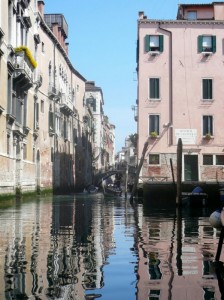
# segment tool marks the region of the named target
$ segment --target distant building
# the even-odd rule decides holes
[[[140,160],[144,143],[148,140],[149,145],[142,171],[142,176],[166,176],[172,181],[170,162],[171,158],[176,168],[176,155],[178,138],[182,138],[183,148],[183,181],[224,181],[224,137],[223,130],[224,126],[223,107],[224,82],[223,63],[224,2],[215,2],[211,4],[182,4],[178,6],[177,20],[157,20],[149,19],[140,11],[138,22],[137,61],[138,83],[138,106],[137,123],[139,139],[138,144],[138,160]]]
[[[115,126],[110,123],[108,117],[104,115],[104,102],[103,93],[101,88],[96,86],[94,81],[86,81],[85,88],[85,104],[90,107],[91,107],[93,118],[92,128],[93,132],[93,167],[95,173],[106,171],[109,167],[114,165],[115,131]]]

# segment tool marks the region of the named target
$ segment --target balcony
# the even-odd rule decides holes
[[[68,115],[73,115],[73,104],[68,98],[65,94],[66,93],[62,93],[61,98],[62,102],[61,100],[60,110],[65,114]]]
[[[16,53],[15,62],[15,66],[14,81],[19,83],[21,87],[22,88],[28,90],[33,84],[33,73],[35,66],[36,68],[36,63],[27,47],[20,47],[15,49]]]
[[[48,95],[50,99],[54,99],[56,100],[60,98],[61,96],[60,92],[58,90],[55,86],[54,84],[49,84],[48,91]]]

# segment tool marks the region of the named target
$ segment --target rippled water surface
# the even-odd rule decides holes
[[[137,203],[130,204],[129,200],[112,198],[107,199],[100,195],[82,195],[33,198],[28,200],[0,202],[0,299],[79,299],[130,300],[134,299],[143,300],[172,299],[176,300],[213,299],[222,299],[223,281],[222,276],[224,272],[221,264],[217,270],[214,260],[216,254],[220,231],[212,228],[209,223],[208,218],[212,211],[208,209],[184,209],[178,212],[175,208],[171,209],[156,208]],[[224,261],[223,252],[219,260]]]

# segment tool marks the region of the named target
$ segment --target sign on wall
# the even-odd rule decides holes
[[[182,144],[187,145],[189,145],[196,144],[197,132],[197,130],[195,129],[175,129],[176,144],[177,142],[178,144],[178,139],[181,138],[182,140]]]

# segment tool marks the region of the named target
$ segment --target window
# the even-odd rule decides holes
[[[16,121],[21,125],[23,125],[23,107],[24,101],[19,95],[18,98],[17,98],[15,103],[16,105],[15,114],[16,112]]]
[[[203,155],[203,165],[213,165],[213,155],[207,154],[205,155]]]
[[[39,104],[37,99],[35,96],[34,101],[34,117],[33,122],[34,130],[38,130],[39,128]]]
[[[212,137],[213,133],[213,116],[203,116],[203,136],[206,136],[206,134],[210,134]]]
[[[158,135],[159,135],[159,115],[149,115],[149,135],[154,132]]]
[[[209,100],[213,99],[213,80],[211,79],[202,79],[202,99],[205,100]]]
[[[149,154],[149,164],[153,165],[157,165],[160,164],[160,155],[158,154]]]
[[[28,92],[24,93],[24,100],[23,115],[23,126],[27,126],[27,117],[28,113],[27,98],[27,93]]]
[[[150,99],[159,99],[160,97],[160,92],[159,94],[160,87],[159,89],[160,82],[159,78],[150,78],[149,81],[149,92],[150,96],[149,94]]]
[[[216,155],[216,165],[224,165],[224,155]]]
[[[27,146],[24,142],[23,147],[23,159],[26,160],[27,158]]]
[[[36,151],[35,153],[35,147],[33,147],[33,162],[35,162],[35,155]]]
[[[44,113],[44,100],[41,100],[41,113]]]
[[[196,20],[197,18],[197,12],[195,11],[188,11],[187,14],[187,19],[190,20]]]
[[[145,38],[145,52],[154,51],[155,51],[163,52],[163,35],[146,35]]]
[[[198,52],[214,52],[212,53],[216,52],[216,36],[204,36],[200,35],[202,36],[198,36]]]
[[[7,155],[10,155],[10,135],[7,134]]]
[[[54,115],[52,111],[50,109],[49,112],[49,131],[51,134],[54,130]]]

